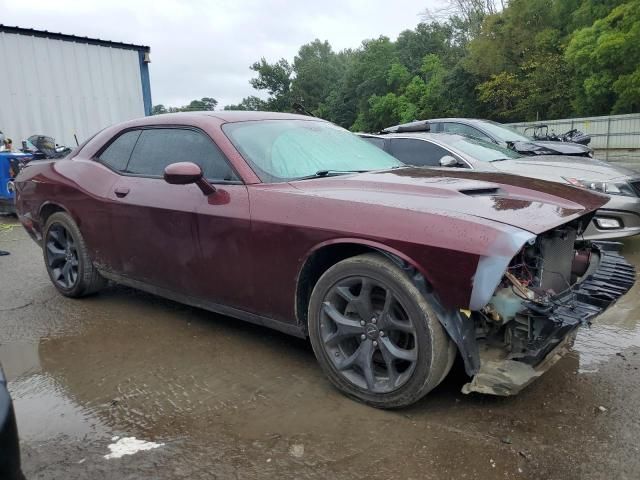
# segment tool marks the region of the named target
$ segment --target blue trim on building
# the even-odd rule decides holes
[[[148,64],[145,60],[145,51],[138,51],[139,59],[141,79],[144,110],[146,116],[150,116],[152,109],[152,104],[150,84],[150,80]]]

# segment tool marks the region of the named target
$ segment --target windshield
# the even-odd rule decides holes
[[[512,141],[530,142],[532,139],[513,128],[493,121],[482,121],[481,127],[491,135],[500,140],[505,142]]]
[[[446,144],[475,159],[480,161],[489,162],[510,159],[517,159],[522,158],[522,155],[510,149],[488,142],[474,138],[458,136],[456,135],[444,140]]]
[[[223,130],[237,149],[251,166],[263,182],[275,182],[292,180],[310,176],[322,171],[332,171],[339,172],[385,169],[404,165],[393,157],[344,129],[323,121],[307,120],[265,120],[263,121],[250,121],[224,124]]]

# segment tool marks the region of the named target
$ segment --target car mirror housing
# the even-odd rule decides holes
[[[192,162],[179,162],[168,165],[164,171],[164,180],[170,184],[179,185],[196,184],[205,195],[210,195],[216,191],[214,187],[203,177],[203,173],[200,166]]]
[[[458,166],[458,162],[454,157],[449,155],[446,155],[441,158],[439,162],[441,167],[454,167]]]

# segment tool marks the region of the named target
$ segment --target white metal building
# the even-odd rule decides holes
[[[0,71],[0,131],[13,140],[14,147],[19,147],[23,140],[34,134],[53,136],[60,145],[75,146],[74,133],[80,143],[107,125],[151,114],[151,100],[148,65],[150,60],[148,47],[50,32],[0,25],[0,63],[4,66]]]

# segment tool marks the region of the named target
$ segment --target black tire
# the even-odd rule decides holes
[[[439,384],[447,375],[455,357],[456,349],[425,298],[403,270],[383,255],[372,253],[349,258],[331,267],[320,277],[312,293],[309,306],[309,335],[315,355],[328,378],[340,391],[353,398],[378,408],[400,408],[416,402]],[[364,318],[371,312],[372,318]],[[359,334],[358,325],[363,329]]]
[[[62,295],[74,298],[90,295],[98,291],[106,285],[106,281],[98,272],[94,266],[90,257],[83,237],[79,229],[73,220],[66,212],[56,212],[47,219],[43,233],[43,253],[46,269],[53,284]]]

